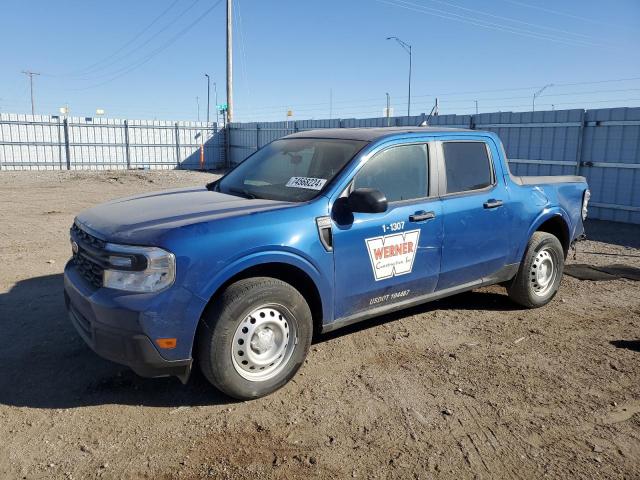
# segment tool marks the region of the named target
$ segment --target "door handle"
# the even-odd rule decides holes
[[[503,205],[503,201],[501,200],[494,199],[490,199],[483,204],[483,205],[485,209],[490,209],[499,207]]]
[[[431,211],[428,212],[424,211],[419,211],[409,216],[409,221],[414,222],[418,222],[428,220],[435,218],[435,212]]]

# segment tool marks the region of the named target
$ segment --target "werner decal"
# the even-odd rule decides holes
[[[321,190],[327,180],[326,179],[305,177],[291,177],[286,184],[287,187],[302,188],[316,190]]]
[[[391,278],[395,276],[406,274],[412,271],[415,256],[418,245],[420,233],[419,229],[405,232],[371,238],[365,239],[374,275],[376,281]]]

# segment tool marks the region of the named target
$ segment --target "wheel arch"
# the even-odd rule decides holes
[[[322,285],[322,278],[320,272],[305,259],[289,254],[263,254],[256,257],[250,258],[236,263],[221,274],[207,287],[207,291],[202,296],[207,302],[203,311],[203,315],[228,286],[242,279],[254,277],[265,277],[276,278],[289,284],[298,290],[308,303],[311,311],[314,325],[314,334],[321,331],[323,323],[330,315],[331,307],[330,300],[326,300],[328,293],[328,285]],[[325,296],[323,301],[323,292]]]
[[[565,259],[567,257],[571,243],[571,237],[569,225],[569,217],[564,211],[558,208],[552,211],[547,212],[536,219],[529,231],[526,240],[527,244],[533,233],[538,231],[548,233],[557,237],[562,246]],[[521,247],[518,257],[522,257],[526,248],[526,244]]]

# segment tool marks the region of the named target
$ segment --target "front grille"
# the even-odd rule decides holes
[[[86,245],[96,249],[103,250],[106,246],[106,242],[90,234],[78,227],[76,223],[74,223],[71,228],[71,234],[76,237],[76,242],[80,244],[79,240]]]
[[[71,238],[78,244],[78,250],[73,255],[73,260],[80,274],[93,286],[97,288],[102,288],[104,265],[106,254],[104,250],[106,246],[106,242],[91,235],[74,224],[71,229]]]

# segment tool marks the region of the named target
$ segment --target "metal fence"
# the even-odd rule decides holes
[[[511,112],[487,113],[472,115],[443,115],[430,118],[429,125],[489,130],[497,133],[504,143],[511,169],[515,175],[551,175],[578,174],[586,177],[592,191],[590,214],[592,218],[640,224],[640,108],[614,108],[609,109],[586,110],[582,109],[515,113]],[[316,120],[282,122],[232,123],[229,130],[229,160],[232,165],[239,163],[256,150],[273,140],[294,132],[323,128],[373,127],[418,125],[427,118],[424,114],[416,116],[384,118]]]
[[[33,170],[86,169],[95,170],[118,169],[215,169],[224,167],[225,131],[219,129],[215,123],[126,120],[98,118],[19,115],[15,114],[0,114],[0,170]]]
[[[414,126],[426,120],[426,116],[356,119],[311,120],[282,122],[232,123],[226,132],[214,123],[124,120],[96,118],[69,118],[8,114],[0,114],[0,170],[87,169],[219,169],[226,165],[225,147],[228,151],[228,164],[235,165],[259,148],[276,139],[293,132],[322,128]],[[428,124],[487,130],[497,133],[504,143],[512,170],[517,175],[549,175],[578,174],[587,177],[592,193],[590,215],[594,218],[640,224],[640,108],[615,108],[611,109],[486,113],[475,115],[443,115],[430,118]]]

